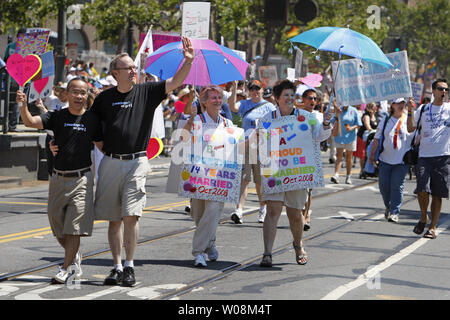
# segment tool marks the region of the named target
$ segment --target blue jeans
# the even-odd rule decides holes
[[[409,166],[404,164],[399,164],[393,165],[380,161],[379,174],[379,188],[386,208],[389,208],[391,214],[400,214],[400,207],[402,203],[403,197],[404,186],[405,178]]]

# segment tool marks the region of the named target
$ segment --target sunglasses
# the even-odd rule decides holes
[[[316,97],[307,97],[307,99],[311,100],[311,101],[319,99]]]
[[[436,89],[439,91],[444,91],[448,92],[449,90],[448,86],[447,88],[443,87],[437,87]]]

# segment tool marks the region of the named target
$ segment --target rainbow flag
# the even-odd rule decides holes
[[[295,36],[299,34],[300,32],[297,26],[293,26],[290,30],[286,32],[286,33],[287,38],[290,38]]]

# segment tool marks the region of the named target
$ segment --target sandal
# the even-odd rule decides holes
[[[419,221],[415,227],[414,226],[413,232],[420,235],[421,234],[422,234],[426,225],[426,222],[421,222]]]
[[[296,257],[296,260],[297,264],[301,265],[305,265],[308,261],[307,256],[308,255],[304,254],[297,255],[297,253],[295,253]],[[302,250],[302,246],[296,246],[293,241],[293,246],[295,250],[299,250],[300,251]]]
[[[423,237],[429,239],[436,239],[437,235],[436,237],[435,230],[428,230],[424,235]]]
[[[263,257],[260,263],[260,267],[272,267],[272,255],[268,254],[263,254]]]

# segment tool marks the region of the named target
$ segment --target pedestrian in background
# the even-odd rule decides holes
[[[331,177],[331,182],[335,183],[339,183],[339,174],[343,158],[344,151],[345,151],[346,167],[346,175],[345,184],[352,184],[351,177],[351,172],[353,160],[353,152],[356,151],[356,144],[357,132],[360,126],[362,126],[361,120],[355,107],[349,106],[344,106],[341,110],[340,106],[336,106],[336,117],[333,118],[332,122],[334,125],[332,134],[334,138],[335,142],[337,158],[336,159],[334,176]]]
[[[245,137],[247,141],[256,126],[256,121],[275,110],[275,106],[271,103],[263,99],[263,88],[261,82],[257,80],[252,80],[248,86],[250,98],[236,102],[237,81],[234,82],[232,88],[232,94],[229,100],[231,112],[240,114],[242,118],[242,127],[245,131]],[[240,195],[240,199],[235,211],[231,215],[231,219],[237,224],[243,224],[243,218],[242,211],[247,195],[247,189],[253,174],[253,180],[255,184],[260,206],[258,214],[258,222],[262,223],[266,214],[266,207],[262,201],[261,194],[261,180],[260,167],[256,156],[257,150],[256,145],[254,148],[246,144],[245,153],[245,161],[243,168]]]
[[[369,158],[370,164],[375,165],[375,154],[381,139],[383,144],[379,157],[379,187],[385,207],[385,218],[389,221],[397,223],[399,220],[400,208],[402,204],[405,179],[409,166],[403,162],[404,154],[409,150],[413,136],[407,129],[405,109],[406,103],[405,99],[400,98],[393,101],[391,105],[390,115],[383,119],[377,129]]]

